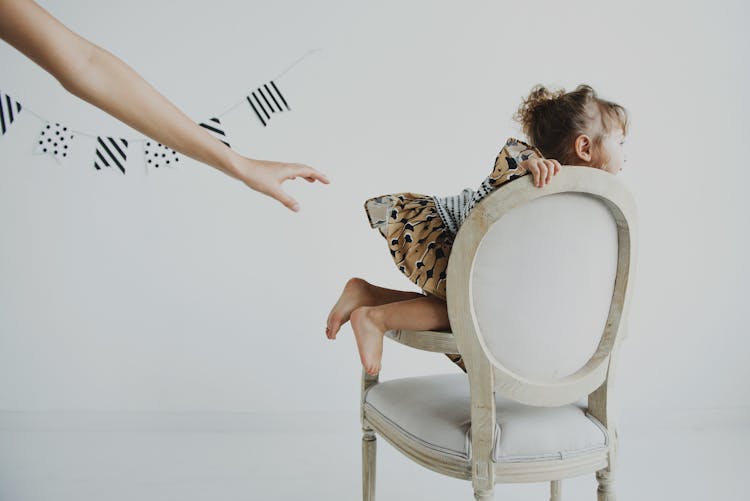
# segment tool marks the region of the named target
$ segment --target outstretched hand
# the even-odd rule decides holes
[[[282,189],[282,184],[288,180],[293,180],[300,176],[311,183],[318,181],[325,184],[330,184],[329,179],[323,174],[309,166],[303,164],[249,159],[245,157],[239,157],[236,161],[232,175],[243,182],[252,189],[277,200],[294,212],[299,211],[299,203]]]
[[[534,158],[525,160],[520,163],[520,166],[528,171],[533,177],[533,182],[534,186],[541,187],[547,184],[551,181],[553,176],[560,172],[561,165],[558,161],[553,159]]]

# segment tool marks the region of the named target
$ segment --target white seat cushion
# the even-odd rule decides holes
[[[471,456],[470,437],[470,402],[468,377],[462,373],[393,380],[374,385],[365,394],[365,409],[367,413],[376,413],[406,436],[433,450],[468,460]],[[550,408],[524,405],[497,395],[496,400],[497,429],[492,458],[496,462],[518,462],[561,459],[598,450],[606,450],[608,443],[606,429],[594,418],[588,414],[584,404],[573,404]]]

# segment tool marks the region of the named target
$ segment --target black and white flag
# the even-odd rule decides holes
[[[74,135],[68,127],[59,123],[46,122],[41,131],[35,149],[35,154],[47,154],[52,156],[61,164],[66,162],[70,148]]]
[[[96,141],[96,149],[95,153],[94,166],[96,170],[100,170],[105,167],[117,167],[125,175],[125,166],[127,155],[128,142],[126,139],[118,138],[97,136]]]
[[[20,103],[12,99],[9,95],[5,94],[0,91],[0,135],[4,135],[21,111],[22,107]]]
[[[267,126],[272,114],[291,109],[284,97],[274,82],[270,81],[252,92],[246,98],[253,111],[264,127]]]
[[[214,117],[210,119],[206,122],[201,122],[199,125],[205,129],[213,136],[227,146],[231,148],[227,137],[226,132],[219,119]]]
[[[158,168],[164,166],[169,166],[174,167],[179,160],[178,155],[176,151],[160,143],[157,143],[152,140],[146,141],[144,150],[147,166],[148,167]]]

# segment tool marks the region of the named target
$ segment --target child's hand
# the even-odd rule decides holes
[[[532,174],[534,186],[541,187],[550,183],[553,176],[560,172],[561,166],[557,160],[549,159],[534,158],[522,161],[519,165]]]

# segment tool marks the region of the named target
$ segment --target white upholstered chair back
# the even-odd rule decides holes
[[[510,211],[489,228],[478,247],[470,283],[477,329],[487,348],[487,355],[514,374],[535,381],[553,381],[574,373],[583,367],[596,350],[608,316],[616,274],[617,252],[617,236],[615,222],[604,202],[586,195],[565,193],[541,197]]]
[[[633,244],[634,206],[631,196],[611,174],[585,167],[565,167],[551,184],[542,189],[534,187],[527,178],[515,181],[487,198],[474,209],[460,230],[453,248],[448,274],[448,302],[452,329],[471,376],[472,368],[486,366],[493,390],[521,402],[533,405],[554,406],[573,402],[589,394],[601,385],[605,378],[610,357],[616,344],[623,310],[626,305]]]

